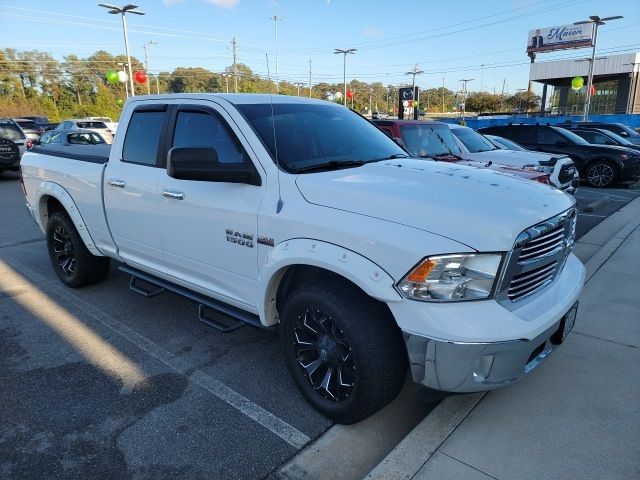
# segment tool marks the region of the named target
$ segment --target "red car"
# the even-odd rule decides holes
[[[549,185],[549,175],[531,169],[525,169],[492,163],[487,163],[468,160],[463,158],[463,154],[450,130],[446,124],[438,122],[414,120],[401,120],[375,119],[371,121],[385,133],[406,149],[413,156],[431,160],[453,162],[479,168],[487,168],[504,173],[510,174]]]

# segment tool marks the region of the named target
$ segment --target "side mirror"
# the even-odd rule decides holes
[[[211,147],[175,147],[168,151],[167,166],[167,173],[170,177],[183,180],[206,181],[249,184],[257,186],[261,185],[261,178],[253,168],[249,168],[243,164],[227,164],[219,162],[217,151]]]

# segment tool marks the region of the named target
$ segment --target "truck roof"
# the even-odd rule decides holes
[[[302,97],[274,94],[263,94],[241,93],[237,94],[233,93],[176,93],[172,94],[148,95],[137,95],[129,101],[160,100],[174,100],[178,98],[182,98],[194,100],[198,99],[203,100],[211,100],[222,99],[227,101],[232,104],[267,104],[272,103],[276,104],[289,103],[310,103],[333,104],[324,100],[314,99],[306,97]]]

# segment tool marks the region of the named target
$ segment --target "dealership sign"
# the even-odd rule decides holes
[[[569,25],[541,28],[529,31],[527,46],[527,53],[544,52],[565,49],[588,47],[592,46],[593,28],[593,23],[577,25]]]

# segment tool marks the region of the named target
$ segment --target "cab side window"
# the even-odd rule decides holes
[[[247,162],[246,155],[237,140],[219,118],[206,112],[188,111],[178,111],[173,140],[173,147],[212,147],[216,150],[218,157],[218,162],[224,164],[239,164]]]
[[[544,145],[550,145],[554,144],[558,141],[562,141],[566,139],[559,134],[559,133],[555,131],[550,128],[538,128],[538,143]]]
[[[511,126],[506,129],[504,136],[513,141],[520,144],[535,143],[534,136],[534,131],[533,127],[529,126]],[[502,134],[499,131],[497,134],[498,135]]]

